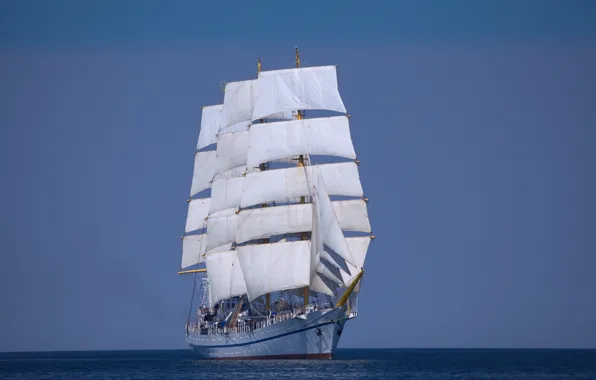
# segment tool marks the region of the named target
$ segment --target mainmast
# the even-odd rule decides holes
[[[303,298],[304,306],[307,306],[309,302],[309,287],[305,286],[303,289]],[[300,58],[299,51],[298,47],[295,47],[295,59],[296,67],[300,69]],[[299,155],[298,164],[299,167],[304,167],[304,155]],[[297,119],[302,121],[303,116],[301,110],[297,110]],[[300,203],[303,204],[307,201],[305,196],[300,196]],[[301,233],[301,240],[307,240],[308,238],[306,233]]]

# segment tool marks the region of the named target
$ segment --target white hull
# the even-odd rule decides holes
[[[331,358],[336,348],[347,319],[345,308],[336,308],[329,310],[311,312],[300,318],[296,317],[248,332],[240,333],[202,335],[190,333],[187,337],[187,341],[194,350],[201,358],[210,359],[252,359],[313,358]]]

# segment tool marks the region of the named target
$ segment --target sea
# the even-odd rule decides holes
[[[596,350],[512,349],[338,349],[334,359],[318,360],[212,361],[195,359],[191,350],[54,352],[36,353],[0,353],[0,379],[84,379],[88,380],[103,379],[207,379],[211,380],[226,379],[242,380],[247,379],[303,379],[307,380],[322,379],[422,379],[437,380],[454,379],[462,380],[473,379],[526,379],[530,380],[579,379],[596,380]]]

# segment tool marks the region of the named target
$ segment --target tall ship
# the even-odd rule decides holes
[[[186,340],[199,357],[210,359],[332,358],[348,320],[358,316],[358,299],[366,254],[373,237],[359,173],[357,159],[350,133],[350,119],[339,92],[336,66],[303,66],[296,47],[296,67],[282,70],[261,70],[261,60],[257,61],[257,79],[224,83],[223,104],[203,107],[182,249],[181,275],[195,275],[194,285],[186,330]]]

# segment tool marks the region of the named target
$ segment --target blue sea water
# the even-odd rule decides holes
[[[463,380],[472,379],[530,379],[534,380],[573,379],[596,380],[596,350],[518,350],[484,349],[339,349],[333,360],[276,360],[254,361],[198,361],[190,350],[67,352],[41,353],[0,353],[0,379],[103,379],[236,379],[308,379],[434,379],[438,380],[453,379]]]

